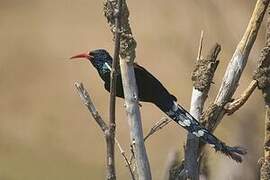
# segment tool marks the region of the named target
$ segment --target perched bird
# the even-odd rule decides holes
[[[209,144],[217,151],[219,151],[238,162],[242,161],[241,155],[247,154],[244,148],[238,147],[232,147],[228,146],[223,142],[221,141],[205,128],[188,112],[184,109],[181,105],[177,104],[177,100],[176,97],[169,93],[167,89],[162,85],[160,81],[156,78],[144,68],[137,64],[134,64],[134,68],[136,80],[138,91],[138,96],[140,101],[145,102],[149,102],[155,104],[159,109],[165,113],[178,124],[185,128],[189,132],[195,135],[200,138],[204,142]],[[110,75],[112,63],[112,58],[106,50],[102,49],[98,49],[85,53],[84,53],[71,57],[71,59],[80,58],[88,59],[96,69],[99,75],[104,82],[104,86],[107,91],[110,91]],[[116,96],[124,98],[123,85],[122,86],[121,74],[118,74],[116,82]]]

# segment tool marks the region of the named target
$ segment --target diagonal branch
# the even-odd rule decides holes
[[[238,110],[246,103],[248,99],[254,91],[255,90],[257,86],[257,82],[256,80],[252,80],[248,87],[245,90],[241,95],[241,96],[232,102],[230,102],[227,104],[226,104],[224,108],[227,114],[230,115],[234,113],[234,112]]]
[[[172,120],[166,117],[161,118],[158,122],[155,123],[153,127],[152,127],[144,138],[144,142],[145,141],[151,136],[160,130],[171,122]]]
[[[124,159],[131,175],[132,180],[135,180],[135,177],[133,172],[131,166],[130,162],[129,162],[124,150],[123,149],[122,147],[116,138],[115,137],[115,141],[120,151],[120,152]]]
[[[99,114],[94,105],[90,97],[88,92],[87,91],[84,87],[82,83],[75,82],[75,86],[78,92],[80,97],[84,104],[88,109],[91,114],[104,133],[109,129],[107,125],[100,115]]]

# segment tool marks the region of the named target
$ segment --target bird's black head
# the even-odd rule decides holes
[[[71,59],[83,58],[88,59],[97,70],[100,75],[102,76],[104,73],[109,72],[110,72],[112,64],[112,58],[108,52],[106,50],[102,49],[98,49],[96,50],[90,51],[86,53],[82,53],[75,56],[71,57]]]
[[[102,49],[99,49],[91,51],[89,53],[91,63],[97,68],[96,66],[100,67],[101,65],[101,67],[106,63],[111,66],[112,62],[112,58],[108,52],[106,50]]]

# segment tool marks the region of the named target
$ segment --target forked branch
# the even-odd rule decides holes
[[[83,103],[88,109],[92,116],[103,132],[104,135],[106,140],[107,148],[111,147],[109,146],[108,145],[108,141],[112,141],[111,140],[111,138],[107,138],[109,130],[109,127],[102,118],[96,109],[93,103],[89,94],[85,88],[84,87],[82,83],[75,82],[75,86],[81,99]],[[117,139],[115,137],[115,142],[116,142],[118,149],[119,147],[120,152],[124,159],[126,163],[132,178],[132,180],[135,180],[135,178],[131,168],[131,166],[127,158],[123,149]],[[110,156],[107,149],[107,159],[109,159],[108,156]],[[109,166],[107,161],[107,167]],[[111,176],[106,176],[109,177],[113,177]],[[113,142],[109,142],[111,143]],[[110,172],[109,170],[108,172]]]
[[[210,131],[214,131],[222,119],[226,112],[224,106],[229,102],[230,102],[238,86],[240,78],[247,62],[251,49],[255,41],[262,21],[269,3],[269,0],[257,0],[257,2],[247,28],[241,40],[238,44],[236,49],[228,65],[218,94],[216,98],[214,103],[206,110],[202,117],[204,122],[206,126]]]

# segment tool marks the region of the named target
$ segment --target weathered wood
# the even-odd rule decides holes
[[[135,156],[137,175],[138,173],[139,180],[151,180],[151,175],[150,166],[145,148],[142,128],[141,117],[139,108],[137,87],[136,82],[133,64],[135,58],[135,54],[136,42],[132,35],[132,32],[129,23],[129,13],[127,5],[125,0],[122,0],[122,7],[121,24],[122,24],[120,32],[121,39],[120,44],[120,67],[122,78],[123,87],[125,99],[125,105],[129,124],[130,128],[130,136],[133,146]],[[105,0],[104,5],[104,13],[107,19],[110,26],[111,31],[114,33],[116,29],[115,26],[114,16],[116,4],[117,0]]]
[[[199,165],[197,160],[198,156],[198,152],[199,140],[196,136],[191,133],[188,133],[185,151],[185,156],[184,167],[187,178],[193,179],[194,180],[198,180],[199,178]],[[198,120],[202,112],[203,106],[205,99],[206,99],[204,94],[201,90],[197,90],[194,85],[192,92],[190,114]],[[199,45],[197,59],[197,63],[201,60],[201,56],[203,44],[203,31],[201,31],[201,35]],[[195,74],[193,71],[193,75]],[[196,68],[194,69],[197,69],[197,65]]]
[[[214,105],[209,108],[204,116],[204,121],[208,130],[212,131],[216,128],[225,114],[224,106],[229,102],[230,102],[232,97],[238,86],[240,78],[247,62],[249,54],[253,45],[255,41],[262,21],[269,3],[269,0],[257,0],[257,2],[250,20],[246,30],[241,40],[238,44],[234,53],[228,65],[218,94],[214,102]],[[209,114],[212,116],[207,116]]]
[[[240,96],[240,97],[236,99],[232,102],[227,103],[224,108],[227,114],[230,115],[232,114],[245,104],[249,98],[256,88],[257,86],[257,82],[256,80],[252,80],[250,84],[249,85]]]

